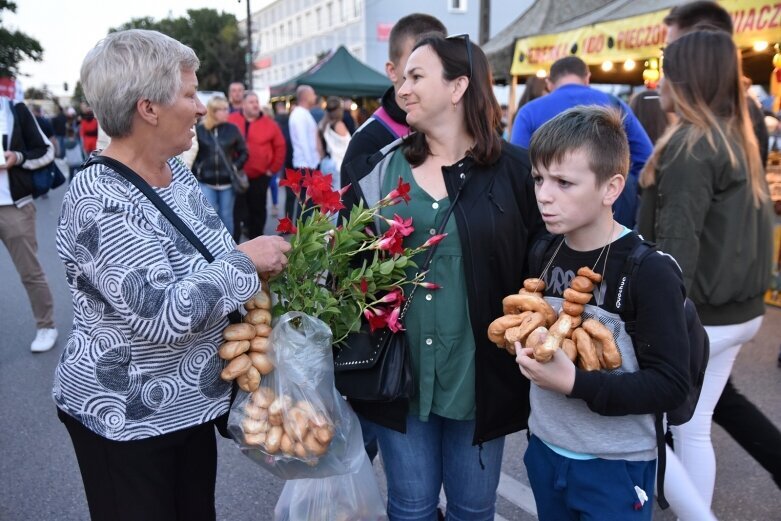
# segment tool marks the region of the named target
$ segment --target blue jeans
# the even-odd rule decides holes
[[[596,521],[651,520],[653,512],[654,484],[656,469],[656,460],[642,461],[609,460],[598,458],[586,460],[578,460],[567,458],[556,453],[535,436],[531,436],[524,460],[537,508],[539,521]],[[641,506],[635,486],[641,487],[649,499]]]
[[[233,209],[235,197],[233,189],[229,188],[224,190],[217,190],[203,183],[199,183],[202,191],[207,200],[214,209],[222,221],[229,232],[233,235]]]
[[[408,415],[406,435],[375,424],[375,430],[379,444],[388,484],[388,513],[390,521],[436,521],[440,490],[443,485],[447,499],[446,519],[453,521],[493,521],[495,514],[496,492],[499,481],[504,444],[504,437],[487,442],[480,447],[471,445],[476,422],[452,420],[431,414],[427,423]]]

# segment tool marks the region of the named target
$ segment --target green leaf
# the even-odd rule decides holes
[[[379,272],[384,275],[388,275],[392,272],[394,268],[395,262],[393,259],[389,259],[381,264],[380,263]]]

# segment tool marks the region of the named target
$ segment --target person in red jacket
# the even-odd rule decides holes
[[[82,113],[79,130],[79,133],[83,148],[86,156],[88,156],[97,148],[98,130],[98,122],[94,115],[91,107],[82,101],[81,108]]]
[[[282,167],[285,159],[286,145],[282,132],[276,122],[262,113],[257,95],[251,91],[245,94],[241,112],[235,112],[229,115],[228,121],[237,126],[246,142],[249,156],[244,166],[250,185],[246,194],[237,196],[234,208],[234,239],[238,242],[242,232],[241,221],[246,223],[248,230],[247,236],[251,239],[263,234],[267,213],[266,204],[268,187],[272,175]]]

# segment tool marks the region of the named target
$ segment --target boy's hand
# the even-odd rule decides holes
[[[576,370],[575,366],[561,349],[556,350],[552,359],[548,362],[543,364],[536,361],[533,357],[533,348],[522,348],[519,342],[516,342],[517,362],[523,375],[539,387],[566,395],[571,393],[574,385]]]

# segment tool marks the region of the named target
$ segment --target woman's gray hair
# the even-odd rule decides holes
[[[181,71],[196,71],[200,63],[194,51],[176,40],[156,31],[136,29],[131,29],[110,34],[99,42],[86,56],[81,68],[81,83],[85,96],[102,128],[110,137],[123,137],[130,134],[133,117],[138,100],[145,99],[165,105],[172,104],[181,87]]]

